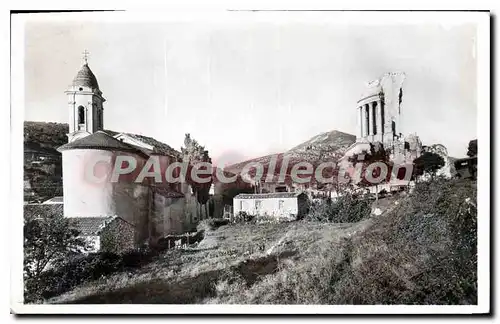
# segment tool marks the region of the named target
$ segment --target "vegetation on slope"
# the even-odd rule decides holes
[[[380,199],[377,205],[385,210],[381,215],[363,219],[355,223],[340,223],[304,221],[286,223],[238,224],[206,227],[205,237],[198,246],[179,250],[169,250],[147,265],[131,272],[114,274],[85,284],[50,301],[56,303],[219,303],[302,304],[477,304],[477,234],[476,183],[468,180],[440,180],[419,183],[412,193],[405,196]]]
[[[25,187],[25,200],[30,201],[42,201],[49,198],[62,195],[62,166],[61,155],[56,149],[67,142],[68,124],[45,122],[36,122],[26,121],[24,124],[24,179],[30,187]]]
[[[246,290],[242,290],[242,282],[226,284],[224,289],[218,290],[219,294],[212,302],[226,303],[371,304],[477,304],[477,230],[476,188],[474,182],[442,181],[420,184],[410,196],[401,200],[394,208],[351,237],[346,236],[339,245],[327,245],[300,260],[288,261],[281,271]]]
[[[24,145],[27,147],[44,151],[56,153],[56,148],[67,143],[68,124],[63,123],[45,122],[40,122],[26,121],[24,124]]]

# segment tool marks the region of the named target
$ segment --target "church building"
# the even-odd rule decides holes
[[[130,180],[137,175],[150,157],[155,156],[159,158],[163,175],[166,166],[173,162],[182,160],[181,153],[175,150],[168,145],[153,138],[142,135],[106,130],[104,123],[104,105],[106,101],[96,78],[86,59],[65,93],[68,99],[68,108],[69,124],[68,143],[57,149],[62,153],[63,189],[63,207],[64,217],[71,218],[77,228],[82,229],[83,234],[95,243],[95,250],[118,251],[138,246],[143,243],[155,244],[159,238],[169,234],[177,234],[193,230],[200,218],[208,217],[207,212],[208,208],[200,208],[188,185],[183,183],[156,183],[150,178],[145,178],[140,184]],[[111,161],[109,165],[114,165],[117,157],[122,155],[134,157],[138,163],[135,171],[128,175],[121,175],[117,182],[105,181],[98,183],[89,180],[85,173],[90,161],[101,160]],[[105,230],[110,226],[114,230]]]

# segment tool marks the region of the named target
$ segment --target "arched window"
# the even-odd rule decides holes
[[[85,122],[85,110],[83,106],[79,106],[78,109],[78,124],[84,124]]]

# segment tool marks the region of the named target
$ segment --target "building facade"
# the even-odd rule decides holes
[[[279,193],[253,194],[240,194],[234,197],[233,202],[233,206],[234,216],[244,212],[249,215],[258,216],[270,217],[282,220],[293,220],[302,218],[309,212],[309,200],[307,194],[300,192],[281,192]]]

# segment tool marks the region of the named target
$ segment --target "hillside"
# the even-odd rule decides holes
[[[68,125],[63,123],[26,121],[24,124],[24,197],[25,201],[34,202],[42,201],[49,198],[62,195],[62,164],[61,155],[56,149],[67,142]]]
[[[288,152],[294,152],[317,151],[334,151],[347,146],[347,147],[354,143],[357,136],[350,134],[334,130],[333,131],[321,133],[302,143],[289,150]]]
[[[344,151],[355,142],[357,136],[335,130],[321,133],[298,145],[285,152],[275,155],[268,155],[245,161],[229,166],[225,169],[232,172],[239,173],[247,163],[261,163],[264,168],[264,173],[267,173],[272,156],[277,156],[277,164],[275,170],[279,170],[285,156],[289,159],[289,164],[287,173],[289,173],[293,164],[304,161],[309,162],[315,165],[325,161],[334,161],[343,156]]]
[[[371,208],[383,211],[355,223],[335,223],[311,221],[300,221],[284,223],[232,224],[216,228],[207,228],[203,240],[196,245],[165,251],[146,265],[104,276],[91,280],[50,299],[49,303],[159,303],[276,304],[477,304],[477,285],[476,182],[448,180],[436,182],[420,183],[414,192],[384,198]],[[351,213],[355,212],[352,204],[340,208]],[[69,274],[65,281],[74,277]]]
[[[56,148],[66,143],[68,139],[66,135],[69,131],[68,124],[64,123],[44,122],[25,121],[24,124],[24,143],[25,149],[27,148],[44,153],[51,154],[58,154]]]

